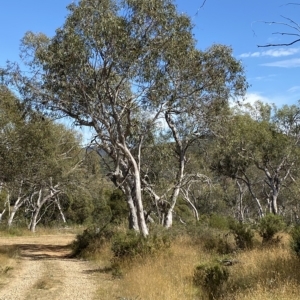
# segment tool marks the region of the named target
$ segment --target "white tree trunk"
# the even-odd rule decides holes
[[[13,207],[13,209],[11,211],[10,215],[8,219],[8,227],[11,227],[13,222],[14,217],[18,209],[19,208]]]
[[[144,214],[143,204],[142,202],[141,181],[139,166],[129,150],[126,145],[122,144],[118,144],[122,149],[126,155],[132,165],[133,177],[133,182],[134,186],[130,189],[134,191],[132,197],[134,201],[138,223],[139,230],[145,238],[149,235],[149,231],[146,222]],[[133,209],[131,212],[134,213]]]
[[[277,206],[278,192],[276,191],[274,192],[273,193],[273,194],[271,198],[271,205],[272,213],[276,215],[278,214],[278,204]]]
[[[129,217],[128,215],[129,225],[129,229],[132,229],[138,232],[140,231],[139,226],[136,210],[132,196],[130,187],[126,184],[124,186],[124,190],[126,197],[128,207],[129,211]]]
[[[31,232],[35,232],[36,230],[37,222],[38,224],[37,220],[40,210],[40,208],[38,208],[34,213],[30,223],[30,230]]]
[[[167,212],[164,222],[164,226],[167,228],[168,228],[172,227],[173,223],[173,212],[176,204],[180,189],[180,187],[178,184],[174,189],[171,199],[171,204]]]
[[[4,208],[4,209],[0,214],[0,224],[2,222],[2,218],[5,212],[6,212],[6,208]]]
[[[57,199],[56,197],[55,202],[57,206],[62,219],[63,223],[66,223],[66,219],[62,209],[58,198]]]

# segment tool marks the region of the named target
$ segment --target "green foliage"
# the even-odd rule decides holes
[[[146,257],[150,255],[154,255],[169,248],[170,246],[170,239],[168,235],[163,233],[152,234],[145,238],[133,231],[128,231],[124,233],[119,233],[114,236],[112,243],[112,248],[113,254],[115,259],[119,260],[139,258],[142,257],[142,258]]]
[[[174,1],[170,0],[127,0],[123,1],[111,0],[82,0],[70,5],[68,17],[50,40],[43,34],[26,33],[21,48],[26,57],[27,64],[36,75],[38,69],[44,82],[35,81],[36,76],[24,81],[20,85],[26,93],[26,99],[30,99],[35,106],[72,118],[76,124],[94,129],[94,143],[102,157],[112,182],[126,192],[128,201],[133,198],[138,211],[144,211],[139,182],[146,186],[151,183],[157,193],[156,186],[169,188],[176,181],[180,180],[178,158],[185,164],[188,160],[186,156],[188,149],[200,136],[208,132],[212,123],[219,122],[219,114],[228,107],[228,102],[231,97],[241,96],[245,93],[247,86],[243,68],[240,62],[233,57],[231,48],[223,45],[214,45],[205,51],[197,50],[192,31],[193,26],[189,17],[178,12]],[[161,131],[168,135],[168,142],[173,139],[176,143],[169,143],[170,147],[166,147],[166,155],[153,156],[144,154],[148,151],[153,152],[155,142]],[[142,217],[134,227],[140,229],[145,236],[149,233]],[[157,126],[162,107],[166,109],[163,115],[169,128]],[[141,180],[137,167],[141,170],[141,176],[148,175],[148,182]],[[179,207],[180,213],[187,214],[186,207]],[[166,160],[171,164],[171,172],[166,165]],[[131,205],[131,217],[135,208]],[[158,160],[164,163],[161,169]],[[154,150],[160,152],[160,146]]]
[[[115,229],[108,224],[101,227],[91,226],[85,230],[82,234],[77,235],[76,240],[72,244],[72,255],[77,256],[84,257],[90,254],[96,253],[97,251],[101,250],[102,246],[107,242],[110,241],[115,233]]]
[[[291,233],[291,248],[300,258],[300,226],[298,225],[292,229],[290,235]]]
[[[230,223],[230,229],[234,237],[236,244],[236,246],[240,249],[250,249],[253,247],[253,243],[254,233],[250,225],[239,222],[233,221],[231,222]]]
[[[126,200],[124,194],[118,189],[114,189],[111,193],[107,203],[108,207],[109,206],[111,213],[112,222],[116,223],[114,224],[119,224],[123,222],[124,220],[128,218],[128,210]]]
[[[268,214],[259,221],[258,226],[257,228],[260,235],[263,239],[263,243],[268,243],[277,242],[279,241],[279,237],[276,238],[278,239],[274,239],[275,235],[279,233],[281,231],[285,229],[286,225],[282,217],[277,215],[272,214]]]
[[[228,254],[233,252],[234,250],[234,246],[230,242],[228,239],[228,235],[216,235],[218,236],[211,234],[213,235],[209,235],[204,241],[203,239],[204,247],[204,248],[210,252],[213,250],[220,254]]]
[[[228,217],[222,216],[223,215],[212,214],[209,218],[208,224],[210,227],[222,230],[228,230],[229,228],[229,221]]]
[[[196,286],[202,287],[207,291],[209,299],[217,299],[221,294],[223,285],[228,281],[229,277],[229,272],[227,268],[217,263],[215,264],[204,264],[197,266],[194,272],[193,281]]]

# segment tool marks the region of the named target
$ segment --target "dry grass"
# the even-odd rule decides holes
[[[109,278],[105,283],[101,282],[99,294],[103,300],[113,299],[136,300],[140,299],[147,300],[155,300],[159,299],[170,300],[177,300],[207,299],[200,287],[195,287],[193,283],[193,275],[196,266],[204,263],[215,262],[225,257],[212,252],[204,251],[200,244],[196,245],[186,236],[178,239],[172,244],[171,248],[161,255],[154,257],[150,257],[143,261],[135,261],[123,266],[123,277],[116,279]],[[261,247],[251,250],[243,251],[230,255],[239,263],[228,267],[230,274],[228,282],[223,287],[223,294],[220,299],[270,300],[279,299],[300,299],[299,291],[300,287],[300,261],[291,251],[289,247],[289,238],[287,234],[282,240],[281,244],[273,247]],[[106,260],[109,256],[109,251],[106,249]]]
[[[205,236],[202,242],[195,243],[189,236],[181,236],[172,243],[171,248],[159,255],[142,260],[126,262],[122,265],[122,277],[114,277],[114,268],[111,264],[112,253],[109,244],[102,246],[101,250],[94,256],[99,268],[100,278],[99,283],[98,298],[104,300],[118,299],[127,300],[155,300],[159,299],[170,300],[182,300],[207,299],[204,292],[193,284],[193,276],[196,265],[213,263],[225,258],[212,250],[205,250]],[[289,245],[289,236],[285,235],[279,245],[271,247],[261,247],[258,240],[255,249],[237,252],[226,257],[234,258],[238,263],[232,266],[227,267],[230,274],[229,279],[223,287],[223,296],[217,299],[272,300],[276,299],[285,300],[300,299],[299,291],[300,287],[300,259],[291,252]],[[0,256],[0,285],[5,283],[9,277],[11,269],[15,268],[17,260],[17,251],[11,251],[12,248],[1,247]],[[36,289],[51,288],[51,283],[47,277],[37,283]],[[49,234],[49,231],[44,231],[43,234]]]
[[[187,245],[189,244],[187,240],[182,240],[175,244],[163,255],[158,256],[154,258],[148,258],[145,262],[127,270],[122,280],[120,280],[120,296],[130,298],[139,297],[144,300],[169,299],[177,300],[178,299],[194,299],[197,292],[192,282],[193,270],[199,259],[199,253],[194,247]]]
[[[300,299],[299,291],[300,285],[300,263],[299,258],[294,255],[289,248],[288,240],[286,237],[284,242],[281,246],[266,248],[266,247],[249,251],[243,252],[237,255],[239,263],[232,267],[230,267],[230,272],[231,276],[226,289],[228,295],[227,299],[243,299],[247,300],[254,299],[260,300],[273,299]]]
[[[200,260],[200,253],[196,247],[192,245],[189,237],[182,237],[175,242],[165,253],[154,257],[150,257],[143,261],[139,260],[129,262],[122,264],[123,274],[122,278],[112,280],[114,283],[114,293],[108,293],[105,298],[104,288],[101,282],[101,299],[105,300],[112,299],[120,299],[133,300],[137,299],[150,300],[164,299],[181,300],[195,299],[198,291],[193,284],[192,280],[194,268]],[[209,259],[209,254],[201,253],[201,259],[205,260]]]
[[[0,288],[6,284],[11,274],[11,271],[16,267],[17,263],[18,254],[18,250],[11,247],[2,247],[0,250]]]

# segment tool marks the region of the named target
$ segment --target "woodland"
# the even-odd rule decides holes
[[[77,4],[70,4],[65,22],[52,38],[40,33],[27,32],[22,39],[21,54],[26,72],[14,62],[0,69],[0,224],[2,231],[24,227],[33,232],[46,227],[62,227],[80,225],[87,229],[77,239],[74,245],[75,255],[95,253],[110,241],[115,259],[111,267],[116,277],[122,275],[120,259],[143,258],[170,247],[174,240],[188,236],[198,247],[200,241],[205,249],[219,253],[218,264],[200,265],[194,269],[193,283],[201,287],[208,299],[221,299],[229,274],[224,265],[239,263],[236,259],[224,257],[234,251],[252,249],[258,242],[271,248],[282,244],[278,233],[294,238],[292,246],[296,256],[300,251],[300,231],[298,227],[300,211],[299,185],[300,181],[300,104],[278,107],[258,101],[252,104],[242,102],[248,87],[242,63],[233,56],[231,48],[225,45],[213,45],[205,50],[198,50],[192,32],[193,27],[189,17],[178,13],[173,1],[114,0],[82,0]],[[92,132],[87,145],[83,146],[86,137],[79,131],[85,127]],[[252,287],[250,283],[244,286],[230,286],[231,292]],[[72,122],[72,127],[64,125],[66,119]]]

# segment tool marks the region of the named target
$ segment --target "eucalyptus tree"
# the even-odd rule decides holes
[[[216,154],[217,158],[214,164],[214,168],[220,172],[245,184],[248,188],[249,192],[256,203],[259,211],[259,215],[263,216],[266,212],[261,201],[265,199],[265,203],[273,214],[279,214],[278,200],[281,192],[295,182],[298,175],[298,166],[300,162],[299,139],[299,107],[295,106],[285,106],[280,109],[274,108],[273,113],[267,113],[267,107],[258,103],[256,107],[261,109],[262,114],[256,114],[257,118],[255,120],[252,110],[248,113],[232,116],[231,121],[229,121],[227,129],[223,131],[222,139],[223,143],[217,149]],[[281,208],[284,208],[285,205],[282,199]]]
[[[65,217],[60,204],[60,195],[68,193],[71,189],[73,194],[80,192],[81,186],[80,178],[81,172],[84,172],[81,165],[82,161],[80,139],[75,132],[66,128],[62,125],[54,123],[48,120],[49,124],[39,124],[39,129],[41,137],[38,140],[43,143],[40,147],[41,154],[35,157],[33,161],[37,166],[34,176],[30,176],[30,191],[29,198],[26,203],[26,209],[30,216],[30,220],[29,227],[31,231],[35,231],[37,225],[41,220],[47,209],[51,206],[56,207],[64,221]],[[32,137],[35,138],[37,129],[33,128]]]
[[[184,182],[188,148],[193,144],[195,140],[207,132],[210,121],[218,119],[218,111],[225,107],[230,97],[241,96],[245,92],[246,84],[241,63],[232,57],[231,49],[225,46],[215,45],[204,51],[197,50],[192,31],[192,25],[189,17],[176,11],[176,7],[172,0],[126,0],[122,1],[104,0],[83,0],[68,7],[70,12],[63,26],[58,29],[54,37],[48,38],[42,34],[27,33],[23,40],[22,52],[33,72],[34,76],[30,78],[14,73],[13,79],[18,81],[19,92],[34,105],[59,115],[71,117],[77,125],[91,127],[94,131],[93,142],[109,171],[108,175],[114,184],[125,193],[130,214],[130,227],[146,236],[149,232],[145,220],[142,193],[143,188],[155,195],[155,191],[142,176],[144,146],[157,137],[159,129],[169,134],[169,143],[173,143],[176,158],[177,170],[174,178],[169,179],[174,183],[169,198],[170,206],[167,224],[171,223],[172,212],[181,187]]]

